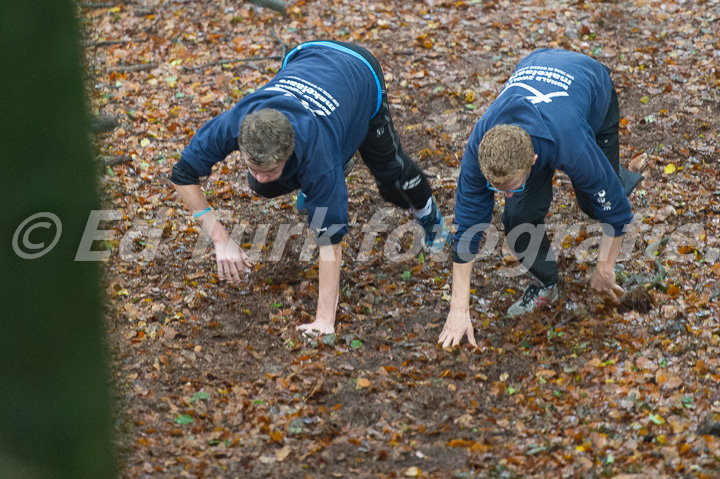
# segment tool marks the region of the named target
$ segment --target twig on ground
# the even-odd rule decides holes
[[[285,43],[277,34],[274,28],[275,27],[271,27],[271,33],[272,35],[278,43],[280,43],[282,47],[281,58],[284,58],[286,53],[287,48]]]
[[[130,39],[126,39],[124,40],[106,40],[95,42],[87,42],[83,44],[83,47],[88,48],[93,48],[97,47],[104,46],[129,43],[135,41]]]
[[[99,158],[104,162],[106,166],[115,166],[124,163],[128,163],[132,161],[132,158],[129,156],[100,156]]]
[[[94,132],[105,132],[112,131],[120,125],[118,118],[108,115],[100,115],[91,117],[91,126]]]
[[[268,56],[252,57],[237,59],[227,60],[223,60],[212,62],[198,66],[194,67],[183,67],[183,71],[187,72],[201,70],[212,66],[232,64],[234,63],[254,61],[269,60],[278,60],[283,58],[280,56],[275,55],[273,56]]]
[[[287,14],[286,9],[288,5],[284,0],[246,0],[250,3],[279,12],[284,16],[288,15]]]
[[[124,2],[108,2],[104,3],[86,3],[82,4],[83,9],[84,8],[109,8],[117,6],[123,3]]]
[[[128,65],[112,67],[108,69],[108,73],[127,72],[133,72],[144,71],[152,69],[157,67],[157,65],[153,63],[148,63],[146,64]]]

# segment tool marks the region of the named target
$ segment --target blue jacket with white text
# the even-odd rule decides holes
[[[455,261],[459,261],[458,246],[463,237],[463,253],[477,254],[482,232],[489,226],[494,206],[494,194],[487,186],[487,182],[479,167],[478,148],[484,134],[496,125],[506,124],[520,126],[531,136],[534,150],[538,157],[530,173],[531,177],[546,169],[560,170],[566,173],[572,181],[573,187],[593,197],[594,212],[598,221],[607,226],[603,230],[614,236],[621,236],[633,217],[628,199],[617,175],[595,139],[608,111],[613,85],[606,68],[600,63],[585,54],[555,49],[544,49],[533,52],[520,62],[500,93],[476,124],[471,134],[462,160],[457,190],[454,222],[457,226],[454,238]]]

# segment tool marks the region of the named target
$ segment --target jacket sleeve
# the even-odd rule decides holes
[[[490,225],[494,204],[494,193],[488,189],[486,180],[479,167],[478,158],[478,150],[479,140],[472,134],[462,160],[456,195],[456,200],[454,222],[456,226],[456,231],[453,236],[453,261],[459,263],[466,263],[472,261],[479,251],[479,244],[483,233]]]
[[[187,185],[197,185],[200,181],[199,176],[195,170],[185,161],[182,158],[173,165],[172,171],[170,179],[173,184],[184,186]]]
[[[310,228],[316,233],[316,244],[320,246],[339,243],[348,231],[348,198],[347,189],[343,173],[338,167],[319,175],[301,179],[302,190],[306,197],[306,206],[308,210],[308,220]]]
[[[560,155],[563,159],[561,168],[570,178],[576,191],[580,191],[592,197],[592,206],[596,218],[601,224],[605,234],[615,237],[623,235],[626,227],[632,220],[633,216],[630,204],[618,177],[604,154],[595,141],[594,136],[587,133],[585,141],[580,141],[574,145],[574,151]]]
[[[181,159],[188,165],[200,176],[209,176],[215,164],[222,161],[230,154],[238,149],[238,139],[240,121],[234,108],[215,117],[202,126],[196,133],[189,144],[182,152]]]

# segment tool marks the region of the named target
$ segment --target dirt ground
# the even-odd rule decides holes
[[[86,46],[94,113],[121,118],[120,127],[96,137],[99,155],[131,157],[102,171],[101,184],[107,207],[123,214],[108,226],[117,237],[100,245],[112,253],[105,264],[108,336],[117,404],[116,441],[122,478],[391,478],[720,477],[720,377],[717,267],[718,199],[718,22],[720,5],[718,1],[548,2],[396,2],[301,1],[292,4],[287,18],[247,3],[173,1],[83,7],[87,42],[130,38],[126,43]],[[568,178],[557,174],[554,200],[549,218],[561,270],[561,303],[550,311],[510,320],[503,315],[528,282],[499,240],[475,265],[471,307],[479,348],[441,349],[436,342],[448,311],[452,258],[418,253],[393,262],[391,256],[414,248],[410,232],[395,241],[388,232],[413,223],[409,214],[396,210],[364,258],[361,227],[386,207],[361,161],[348,178],[352,232],[345,238],[337,334],[307,342],[298,337],[294,327],[313,318],[317,297],[316,251],[305,249],[307,228],[290,238],[278,261],[270,240],[243,283],[234,287],[218,281],[211,246],[202,251],[199,231],[168,182],[170,168],[196,128],[269,79],[280,62],[261,60],[191,69],[217,60],[282,54],[274,33],[288,46],[317,37],[359,42],[374,52],[386,70],[393,117],[405,149],[427,171],[443,213],[452,216],[458,167],[470,130],[509,76],[518,60],[535,48],[567,48],[590,54],[610,67],[621,103],[621,160],[646,177],[630,200],[637,217],[616,274],[628,293],[617,308],[592,296],[586,283],[593,264],[589,243],[598,234],[576,206]],[[205,184],[213,208],[227,211],[226,226],[247,225],[239,241],[252,250],[265,224],[271,240],[283,225],[305,224],[290,197],[264,201],[252,195],[233,156]],[[499,196],[493,221],[501,238]],[[153,68],[129,70],[140,63]]]

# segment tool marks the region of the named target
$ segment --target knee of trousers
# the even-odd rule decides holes
[[[409,201],[407,194],[399,187],[399,181],[389,185],[383,186],[378,185],[379,192],[384,200],[404,209],[408,209],[412,206]]]

